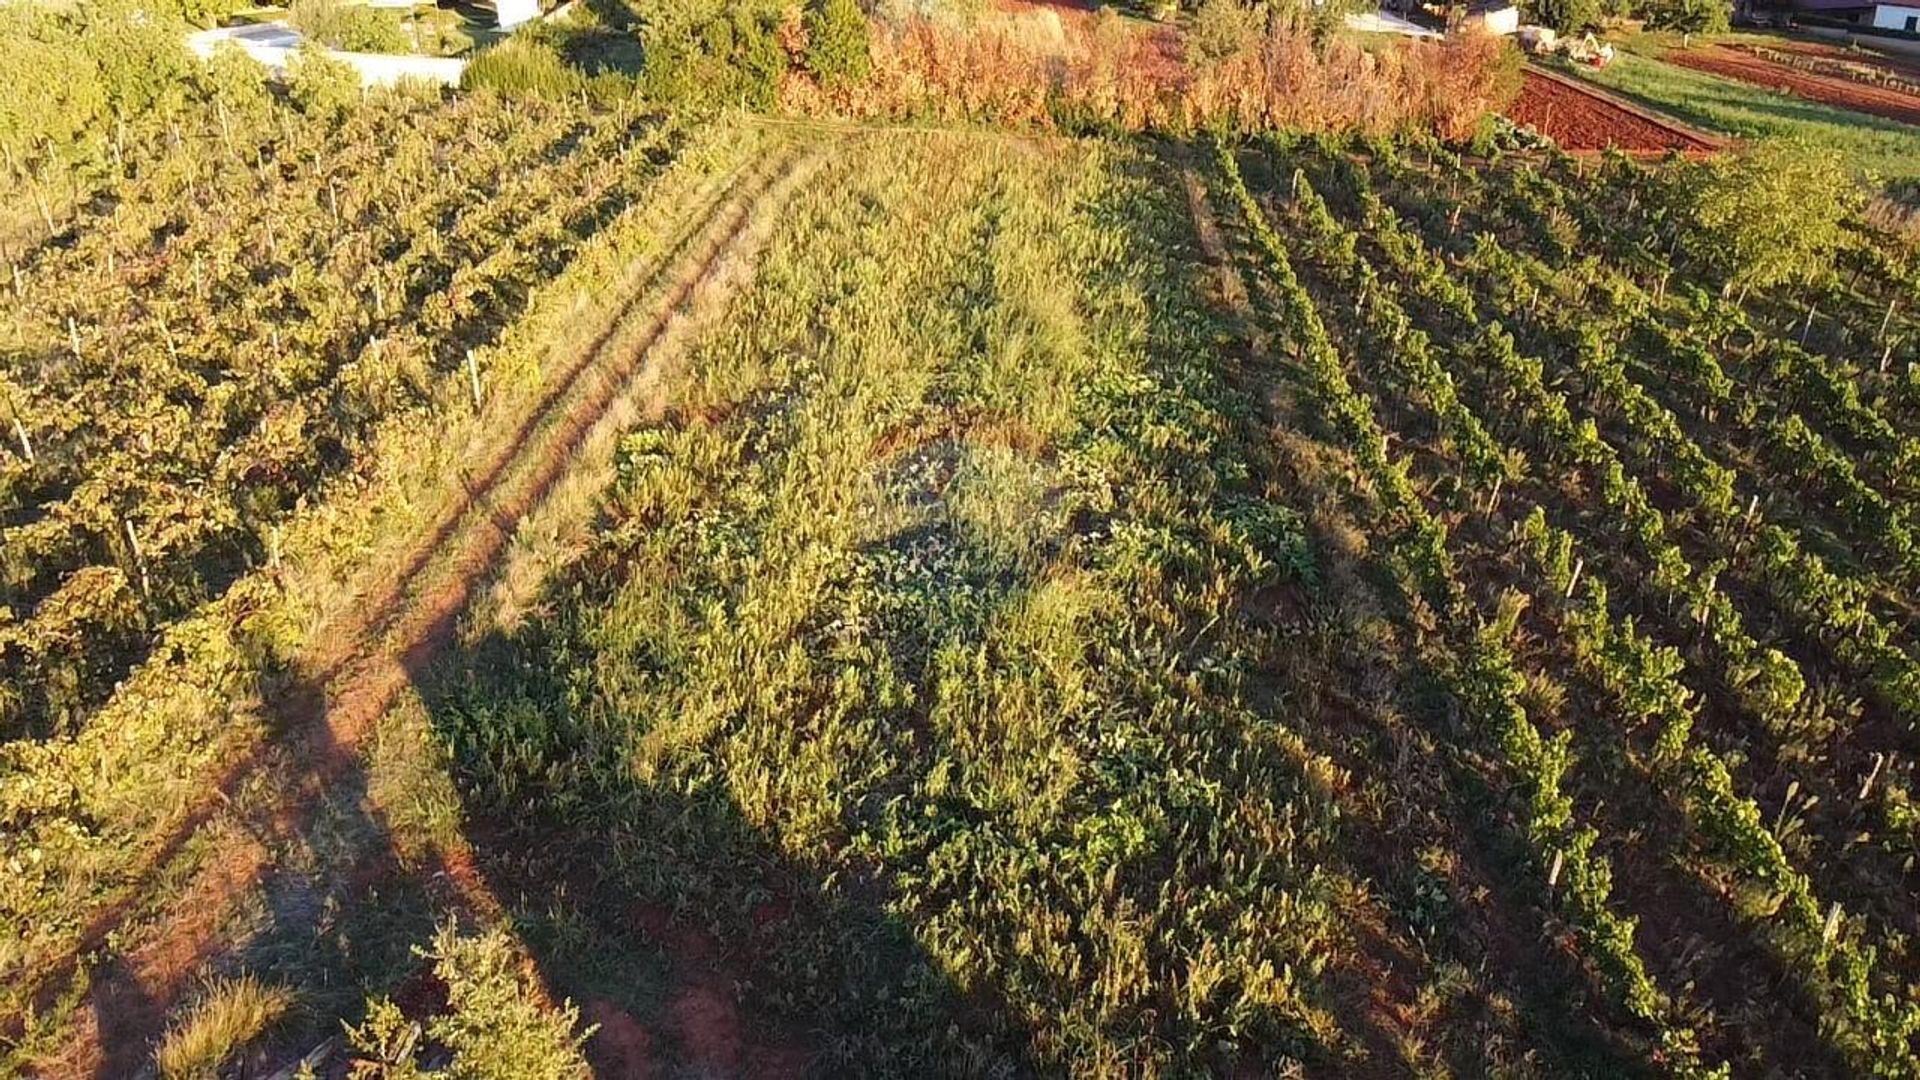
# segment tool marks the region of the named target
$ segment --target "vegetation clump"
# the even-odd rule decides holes
[[[1766,287],[1790,281],[1814,281],[1831,270],[1833,257],[1847,238],[1846,222],[1864,203],[1863,194],[1838,155],[1828,149],[1777,140],[1676,172],[1673,195],[1676,211],[1690,227],[1683,232],[1687,254],[1734,288]]]

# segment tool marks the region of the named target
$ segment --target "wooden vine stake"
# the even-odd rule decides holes
[[[34,464],[36,459],[30,438],[21,418],[19,411],[11,393],[6,393],[6,401],[12,428],[15,436],[19,443],[23,458],[30,465]]]
[[[469,349],[465,353],[466,363],[473,406],[477,411],[480,407],[482,399],[482,388],[475,354],[473,350]]]
[[[81,345],[76,322],[70,315],[67,319],[67,326],[70,349],[75,359],[80,359],[82,355]]]
[[[1897,308],[1899,298],[1896,296],[1890,300],[1877,334],[1879,340],[1884,341],[1889,326]]]
[[[51,211],[50,204],[39,184],[33,184],[32,189],[37,207],[41,215],[50,239],[58,233]]]
[[[1863,782],[1856,800],[1863,803],[1867,798],[1876,780],[1887,761],[1887,754],[1877,751],[1874,755],[1874,764],[1871,770]]]
[[[123,528],[138,575],[142,596],[150,600],[150,583],[141,546],[131,519],[123,517]]]
[[[1576,562],[1570,577],[1566,593],[1566,598],[1572,598],[1584,568],[1584,557],[1576,558]]]
[[[30,465],[35,464],[36,460],[34,451],[27,431],[16,412],[11,418],[12,427],[21,449],[24,460]]]

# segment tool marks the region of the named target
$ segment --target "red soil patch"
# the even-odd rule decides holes
[[[643,1025],[611,1001],[600,999],[590,1003],[584,1010],[584,1020],[596,1028],[587,1045],[588,1056],[597,1076],[630,1080],[646,1080],[656,1075],[656,1040]]]
[[[171,935],[151,941],[96,970],[92,1009],[79,1020],[75,1033],[56,1054],[36,1062],[34,1075],[50,1079],[136,1075],[163,1027],[169,1005],[189,989],[191,976],[217,945],[219,928],[232,907],[227,898],[252,887],[266,869],[266,851],[249,839],[224,848],[175,905],[180,916]]]
[[[1658,153],[1670,150],[1700,152],[1712,149],[1708,144],[1676,128],[1670,127],[1624,108],[1604,98],[1529,70],[1524,76],[1521,92],[1506,114],[1511,119],[1543,133],[1568,151],[1595,151],[1611,147],[1632,153]]]
[[[1795,69],[1743,52],[1718,46],[1672,51],[1665,55],[1665,60],[1676,65],[1787,93],[1814,102],[1912,124],[1920,124],[1920,96],[1839,77],[1816,74]]]

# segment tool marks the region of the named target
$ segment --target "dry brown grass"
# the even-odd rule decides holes
[[[955,122],[978,121],[1042,128],[1113,128],[1184,133],[1204,129],[1248,132],[1270,130],[1390,132],[1426,128],[1454,138],[1469,134],[1482,115],[1502,105],[1517,89],[1517,70],[1501,41],[1481,35],[1459,35],[1438,43],[1413,42],[1374,52],[1339,36],[1318,47],[1304,28],[1284,23],[1254,28],[1225,56],[1191,57],[1174,31],[1108,14],[1063,20],[1048,11],[1043,24],[1030,17],[986,19],[968,27],[915,18],[874,25],[872,78],[860,86],[831,94],[796,76],[783,89],[783,104],[792,112]]]
[[[169,1030],[154,1057],[161,1075],[171,1080],[217,1076],[219,1066],[280,1018],[293,1003],[293,994],[284,987],[267,985],[250,975],[209,984],[205,993]]]

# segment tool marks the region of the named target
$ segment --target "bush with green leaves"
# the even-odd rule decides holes
[[[1681,243],[1689,258],[1717,276],[1730,288],[1766,287],[1788,281],[1814,281],[1831,272],[1833,256],[1845,237],[1845,219],[1859,207],[1863,196],[1838,153],[1815,146],[1791,142],[1763,142],[1742,153],[1717,158],[1678,173],[1671,189],[1675,211],[1693,227],[1683,233]]]
[[[670,0],[647,11],[640,35],[645,55],[640,87],[647,96],[662,103],[707,106],[739,105],[766,110],[775,104],[779,83],[789,64],[780,37],[782,10],[766,1],[730,4],[717,0]]]
[[[1642,11],[1647,28],[1673,30],[1688,34],[1712,34],[1725,32],[1730,26],[1730,6],[1719,0],[1652,0]]]
[[[1242,0],[1203,0],[1194,15],[1186,40],[1190,55],[1201,65],[1216,63],[1227,58],[1249,52],[1258,47],[1264,31],[1262,12]]]
[[[540,987],[529,978],[523,957],[509,931],[498,927],[476,934],[463,934],[450,922],[439,930],[430,949],[415,951],[433,962],[435,975],[448,987],[447,1010],[426,1022],[425,1033],[452,1053],[452,1060],[435,1074],[455,1080],[586,1080],[593,1075],[580,1050],[590,1031],[581,1029],[578,1010],[570,1003],[548,1008]],[[383,998],[370,1002],[366,1021],[348,1030],[349,1043],[366,1059],[355,1064],[355,1076],[394,1078],[426,1075],[416,1060],[420,1045],[408,1035],[409,1022],[395,1003]]]
[[[374,53],[405,53],[413,51],[413,43],[405,28],[393,12],[356,3],[344,3],[339,0],[295,0],[288,10],[288,22],[308,38],[328,47],[348,51]]]
[[[267,85],[267,70],[232,41],[219,43],[194,77],[195,87],[200,95],[224,108],[228,113],[243,117],[263,117],[271,109],[272,97]]]
[[[12,169],[28,168],[48,156],[61,156],[101,123],[108,112],[108,98],[96,59],[80,45],[80,40],[33,5],[0,7],[0,147]]]
[[[1603,0],[1531,0],[1524,9],[1528,20],[1564,32],[1580,32],[1599,26],[1606,12]]]
[[[805,67],[822,85],[832,87],[851,85],[865,79],[871,68],[868,24],[856,0],[813,0],[805,14],[807,41],[804,57]]]
[[[76,27],[84,48],[96,60],[111,114],[122,120],[149,119],[176,114],[187,103],[187,85],[196,63],[184,44],[185,25],[176,19],[150,12],[132,0],[97,0],[77,9]]]
[[[345,62],[332,57],[309,41],[296,49],[287,66],[286,83],[290,97],[303,112],[313,117],[336,122],[343,119],[362,99],[362,86],[358,72]]]

